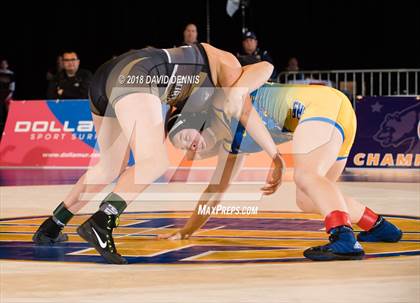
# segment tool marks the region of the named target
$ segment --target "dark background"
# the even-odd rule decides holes
[[[81,61],[81,67],[94,71],[99,65],[113,56],[134,48],[141,48],[148,45],[165,48],[181,42],[183,28],[187,22],[197,23],[199,31],[199,41],[206,41],[206,0],[167,1],[159,0],[130,2],[116,1],[108,3],[104,1],[95,5],[87,0],[83,2],[70,1],[55,3],[9,1],[12,5],[2,9],[2,27],[0,55],[7,58],[11,68],[16,74],[17,91],[14,98],[21,99],[45,98],[47,69],[54,66],[57,54],[65,49],[77,50]],[[289,56],[297,56],[302,69],[416,68],[420,68],[420,11],[417,1],[369,1],[365,0],[339,1],[335,0],[299,1],[252,0],[247,11],[247,26],[257,33],[261,47],[270,51],[279,70],[283,69]],[[239,10],[232,19],[226,13],[226,0],[210,0],[211,43],[217,47],[234,52],[240,49],[241,33],[241,15]]]

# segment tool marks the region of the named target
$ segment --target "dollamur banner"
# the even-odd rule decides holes
[[[10,104],[8,118],[3,135],[0,148],[0,166],[9,166],[38,167],[61,166],[86,167],[97,161],[98,155],[95,149],[96,135],[88,104],[86,100],[59,101],[55,100],[38,100],[36,101],[12,101]]]

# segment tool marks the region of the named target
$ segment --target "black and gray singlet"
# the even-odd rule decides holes
[[[90,105],[91,110],[95,115],[115,117],[115,104],[124,96],[134,93],[148,93],[159,97],[162,102],[179,108],[184,106],[188,99],[188,111],[200,111],[206,108],[215,88],[211,78],[211,74],[207,55],[202,45],[198,44],[169,49],[159,49],[151,47],[130,51],[105,63],[99,67],[95,74],[89,91]]]

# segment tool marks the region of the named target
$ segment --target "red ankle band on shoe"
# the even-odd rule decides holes
[[[351,227],[351,222],[350,217],[348,213],[342,211],[336,210],[337,211],[333,211],[326,216],[325,219],[325,225],[327,233],[329,233],[331,229],[332,229],[339,226],[343,226],[343,225]]]
[[[367,207],[366,206],[363,214],[361,218],[357,224],[359,227],[366,231],[368,231],[374,226],[377,221],[379,216],[370,209]]]

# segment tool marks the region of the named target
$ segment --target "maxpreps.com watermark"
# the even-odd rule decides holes
[[[243,207],[235,206],[225,206],[220,204],[216,206],[200,205],[199,204],[198,210],[198,214],[201,215],[253,215],[258,213],[258,206],[241,206]]]

